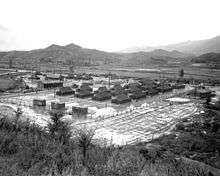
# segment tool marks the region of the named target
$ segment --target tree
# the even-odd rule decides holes
[[[52,137],[56,139],[59,143],[64,144],[68,144],[70,142],[71,132],[70,128],[68,123],[63,121],[61,118],[62,118],[64,114],[61,112],[50,112],[51,120],[51,122],[49,122],[47,127],[48,127],[49,132],[51,136]]]
[[[72,73],[74,72],[74,68],[73,63],[70,67],[69,65],[69,72]]]
[[[179,77],[183,78],[184,76],[184,70],[182,69],[180,70],[179,71]]]
[[[69,124],[66,122],[62,120],[62,118],[64,114],[63,112],[55,112],[51,111],[50,114],[51,117],[50,118],[51,121],[49,122],[47,127],[50,135],[52,139],[55,139],[57,147],[59,150],[56,151],[53,155],[54,162],[58,170],[59,174],[61,174],[66,167],[70,164],[70,157],[71,157],[69,153],[70,153],[71,139],[70,139],[72,135]]]
[[[78,144],[78,146],[82,149],[83,159],[83,165],[86,166],[87,152],[91,144],[93,137],[95,133],[95,130],[81,129],[77,131],[76,137]]]
[[[14,111],[15,115],[14,123],[15,125],[15,133],[17,136],[19,125],[19,121],[23,113],[22,109],[19,107]]]

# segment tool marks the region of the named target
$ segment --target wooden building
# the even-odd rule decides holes
[[[95,94],[103,92],[110,92],[110,90],[108,90],[106,86],[101,86],[103,87],[99,87],[98,90],[94,91]]]
[[[94,100],[101,101],[107,100],[111,99],[111,93],[107,91],[103,92],[99,92],[94,95],[92,99]]]
[[[83,98],[92,97],[93,96],[93,92],[86,90],[80,90],[75,92],[75,96],[79,98]]]
[[[73,106],[72,109],[73,116],[74,114],[81,115],[86,115],[88,112],[88,108],[83,107],[79,107]]]
[[[57,90],[56,95],[62,96],[67,95],[71,95],[75,93],[73,89],[72,88],[68,86],[69,87],[60,87],[58,91]]]
[[[59,81],[57,80],[63,81],[64,80],[64,76],[55,74],[48,74],[45,76],[45,80],[52,80]]]
[[[184,89],[185,87],[185,85],[183,84],[179,84],[177,83],[171,86],[173,87],[171,88],[176,89]]]
[[[39,78],[36,74],[32,74],[28,79],[33,80],[40,80],[40,76]]]
[[[79,87],[81,88],[76,89],[75,96],[79,98],[84,98],[93,96],[93,91],[92,93],[93,90],[90,86],[86,84],[83,84]]]
[[[33,99],[33,106],[46,106],[46,100],[37,99]]]
[[[48,89],[60,87],[63,87],[63,82],[59,81],[38,81],[37,83],[37,87],[40,89]]]
[[[122,94],[127,94],[127,93],[123,87],[119,84],[115,84],[117,85],[113,85],[115,86],[110,89],[111,90],[111,94],[112,96],[116,96]]]
[[[187,95],[196,97],[205,98],[212,97],[213,95],[212,91],[208,89],[204,88],[199,89],[201,88],[195,88],[187,92]]]
[[[51,102],[51,109],[54,110],[65,110],[65,103],[53,102]]]

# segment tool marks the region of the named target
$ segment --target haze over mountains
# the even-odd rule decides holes
[[[205,63],[212,62],[220,62],[220,55],[215,53],[220,53],[220,36],[214,38],[206,40],[185,42],[186,43],[175,44],[164,46],[159,47],[161,48],[134,48],[132,54],[130,49],[128,53],[123,52],[121,53],[117,53],[101,51],[94,49],[90,49],[84,48],[75,44],[71,44],[63,46],[53,44],[46,48],[27,51],[18,51],[0,52],[0,61],[7,61],[12,60],[16,62],[23,63],[30,63],[34,64],[41,63],[52,63],[69,64],[83,62],[99,64],[99,65],[113,63],[132,66],[162,65],[167,64],[171,62],[201,62]],[[203,53],[205,55],[198,56]]]
[[[122,50],[121,52],[125,53],[129,53],[143,51],[147,52],[152,51],[156,49],[163,49],[168,51],[177,50],[184,53],[188,53],[196,55],[199,55],[211,52],[216,52],[216,53],[220,52],[220,36],[216,36],[216,37],[210,39],[193,41],[189,41],[175,44],[171,44],[162,46],[152,47],[145,46],[141,47],[132,47]]]

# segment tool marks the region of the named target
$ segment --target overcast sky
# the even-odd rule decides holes
[[[134,46],[150,46],[161,45],[180,42],[188,40],[194,40],[210,38],[220,34],[220,0],[0,0],[0,50],[23,49],[43,48],[54,43],[62,45],[73,43],[90,48],[94,48],[107,51],[115,51]]]

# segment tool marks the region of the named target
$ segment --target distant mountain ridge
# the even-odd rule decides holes
[[[152,51],[156,49],[163,49],[169,51],[176,50],[185,53],[190,53],[195,55],[199,55],[212,52],[219,53],[220,53],[220,36],[216,36],[216,37],[209,39],[204,40],[190,41],[174,44],[167,45],[154,47],[132,47],[121,51],[121,52],[126,53],[138,52],[143,51],[148,52]]]
[[[88,49],[74,44],[70,44],[65,46],[55,45],[57,44],[53,44],[43,49],[38,49],[27,51],[18,51],[0,52],[0,60],[3,61],[7,61],[11,59],[16,61],[23,60],[23,62],[26,62],[31,63],[29,62],[38,63],[43,62],[47,63],[54,62],[63,62],[65,63],[73,61],[89,61],[93,60],[98,62],[99,61],[111,62],[116,60],[120,54],[106,52],[93,49]]]
[[[166,65],[172,63],[188,63],[195,62],[202,59],[204,60],[207,59],[206,63],[212,60],[213,61],[218,61],[219,56],[215,56],[216,53],[212,54],[208,54],[203,56],[198,57],[192,54],[181,52],[177,50],[170,50],[172,51],[161,49],[156,49],[152,51],[147,52],[141,51],[142,52],[126,53],[116,53],[101,51],[94,49],[88,49],[72,43],[64,46],[53,44],[43,49],[38,49],[27,51],[18,51],[0,52],[0,62],[9,63],[9,60],[14,60],[12,61],[21,65],[24,64],[36,65],[41,64],[46,65],[51,63],[58,66],[61,64],[68,65],[80,65],[80,63],[86,63],[87,65],[94,64],[100,65],[109,64],[113,64],[125,66],[135,66],[139,67],[152,66],[159,65],[157,66]]]
[[[160,49],[155,50],[150,52],[140,52],[127,54],[127,53],[121,54],[123,53],[113,53],[101,51],[94,49],[90,49],[84,48],[78,45],[73,44],[65,45],[67,46],[62,46],[54,44],[51,45],[43,49],[39,49],[27,51],[16,51],[4,52],[0,52],[0,60],[2,60],[7,61],[11,59],[14,60],[22,60],[25,62],[43,62],[47,63],[52,62],[63,62],[81,60],[87,60],[102,61],[107,63],[124,60],[129,61],[129,59],[133,59],[140,58],[147,60],[151,58],[149,57],[165,57],[182,58],[190,56],[192,56],[175,50],[173,51],[168,51]]]
[[[141,52],[127,53],[125,54],[124,52],[124,58],[121,62],[125,65],[141,66],[158,65],[164,65],[170,63],[168,62],[185,61],[189,61],[192,57],[193,59],[194,55],[188,54],[183,53],[175,50],[171,51],[167,51],[162,49],[158,49],[148,52]]]
[[[208,53],[201,55],[192,59],[192,62],[199,63],[209,63],[209,64],[213,63],[220,64],[220,53]]]

